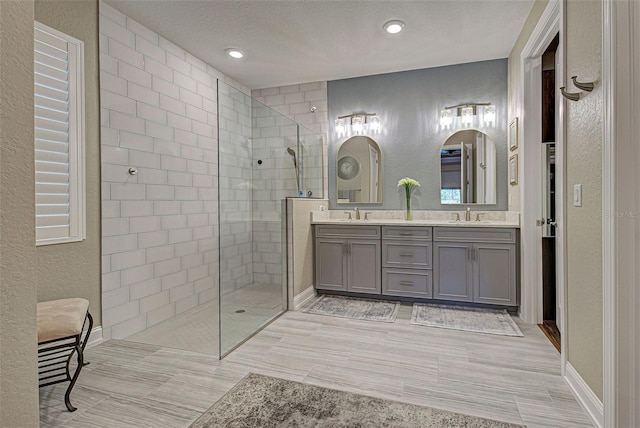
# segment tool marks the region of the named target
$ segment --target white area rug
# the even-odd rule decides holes
[[[524,337],[519,328],[505,309],[498,310],[479,308],[442,305],[422,304],[414,304],[410,323],[418,325],[498,335]]]
[[[394,302],[355,298],[327,295],[323,295],[302,311],[307,313],[362,320],[393,323],[396,320],[400,306],[400,302]]]

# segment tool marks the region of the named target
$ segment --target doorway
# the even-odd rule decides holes
[[[556,75],[557,51],[559,43],[559,35],[556,35],[542,56],[541,77],[541,87],[542,109],[541,116],[542,142],[542,206],[543,210],[541,247],[542,253],[542,320],[539,326],[557,350],[561,351],[561,337],[560,332],[562,328],[561,309],[559,305],[561,300],[556,281],[556,204],[562,201],[556,201],[556,142],[558,141],[556,127],[557,114],[556,110]]]

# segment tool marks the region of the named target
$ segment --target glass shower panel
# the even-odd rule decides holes
[[[301,193],[298,193],[300,197],[322,198],[323,194],[322,190],[323,176],[323,150],[322,137],[316,134],[312,131],[298,124],[298,153],[299,153]]]

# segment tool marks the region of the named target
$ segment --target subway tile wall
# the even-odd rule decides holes
[[[222,82],[218,85],[218,93],[220,109],[219,113],[220,193],[220,247],[221,254],[220,279],[221,294],[224,295],[237,289],[253,283],[253,251],[252,236],[253,232],[252,213],[252,193],[253,189],[252,168],[252,146],[251,97]]]
[[[218,171],[217,80],[226,81],[249,92],[199,59],[107,5],[100,2],[101,134],[102,157],[103,335],[105,339],[125,337],[218,297]],[[137,174],[131,175],[128,170],[137,168]]]
[[[306,193],[311,190],[313,197],[322,198],[327,185],[326,165],[327,153],[326,145],[328,128],[327,115],[327,82],[314,82],[302,84],[256,90],[252,91],[252,97],[260,103],[254,103],[253,115],[254,136],[253,140],[254,174],[256,186],[253,199],[254,213],[253,231],[254,243],[254,276],[256,281],[275,284],[281,283],[284,274],[288,276],[290,287],[294,289],[293,260],[291,252],[287,261],[288,271],[282,273],[283,241],[279,219],[285,215],[281,201],[288,196],[297,195],[296,174],[292,158],[285,149],[289,147],[296,152],[296,160],[300,165],[299,189]],[[297,143],[298,136],[296,122],[304,126],[300,128],[300,147]]]

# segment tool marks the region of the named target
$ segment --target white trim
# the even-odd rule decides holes
[[[540,123],[541,119],[541,100],[539,96],[541,85],[541,57],[555,36],[560,33],[560,43],[557,51],[558,63],[557,75],[563,80],[565,72],[564,3],[558,0],[551,0],[548,4],[521,53],[520,98],[520,142],[522,156],[521,189],[521,247],[522,261],[521,282],[522,286],[520,316],[525,322],[538,323],[542,322],[542,269],[541,248],[542,228],[536,225],[536,220],[543,215],[541,196],[542,189],[541,164],[542,160]],[[564,193],[559,192],[556,199],[563,202],[557,205],[558,236],[556,242],[558,250],[557,255],[557,285],[560,289],[562,298],[561,307],[565,313],[560,314],[562,321],[561,329],[565,330],[566,318],[566,284],[564,267],[566,256]],[[557,95],[556,100],[559,107],[559,120],[556,124],[558,139],[556,143],[556,155],[559,165],[564,165],[564,115],[565,110],[563,97]],[[565,175],[561,168],[556,167],[556,189],[563,190]],[[566,346],[562,346],[562,367],[566,361],[565,352]],[[561,338],[565,337],[565,332],[561,330]]]
[[[39,42],[39,34],[46,33],[50,36],[63,40],[67,45],[68,62],[69,66],[68,73],[69,90],[68,111],[69,139],[68,143],[69,187],[69,232],[67,236],[48,238],[41,236],[36,238],[36,246],[75,242],[86,240],[86,229],[85,148],[85,86],[84,63],[84,42],[60,31],[34,20],[34,41]],[[36,140],[36,148],[39,147]]]
[[[603,247],[602,259],[603,267],[603,399],[605,404],[603,420],[608,428],[617,426],[616,397],[616,350],[617,344],[616,319],[617,283],[615,266],[616,262],[616,231],[615,222],[603,215],[602,219]],[[615,8],[614,1],[607,0],[602,3],[602,25],[603,29],[602,44],[603,137],[602,152],[603,159],[602,170],[603,189],[602,194],[603,213],[616,211],[615,188],[615,107],[616,103],[615,90],[615,79],[616,73],[614,67],[616,63],[615,40]]]
[[[556,286],[560,291],[561,324],[559,328],[561,335],[561,372],[564,376],[564,369],[567,363],[567,354],[568,342],[567,338],[568,286],[566,266],[567,254],[567,212],[566,173],[567,169],[566,162],[566,107],[567,101],[561,94],[556,83],[556,104],[558,108],[557,135],[558,140],[556,144],[556,166],[555,175],[556,183],[555,187],[556,203],[556,222],[561,227],[556,227]],[[566,21],[566,3],[562,1],[560,5],[559,30],[559,45],[556,53],[558,57],[556,74],[566,81],[566,60],[565,51],[567,46],[565,29]]]
[[[604,428],[604,412],[602,403],[595,394],[588,386],[575,369],[569,362],[566,365],[565,379],[576,399],[586,412],[594,426],[600,428]]]
[[[640,28],[640,7],[636,1],[621,1],[605,0],[602,7],[603,47],[603,182],[603,360],[603,397],[605,405],[605,427],[638,426],[640,415],[637,402],[640,396],[640,384],[637,379],[640,373],[640,331],[638,325],[640,302],[638,287],[640,271],[636,262],[640,256],[640,238],[638,238],[640,205],[639,181],[640,175],[637,171],[640,154],[637,141],[640,125],[637,119],[640,114],[640,84],[637,79],[640,66],[640,44],[638,40]]]
[[[300,309],[304,306],[310,301],[316,297],[316,294],[314,286],[309,286],[308,288],[294,297],[293,302],[293,310],[296,311]]]
[[[102,326],[98,326],[93,328],[89,337],[89,341],[87,343],[86,348],[90,348],[96,346],[104,342],[103,335],[103,333]]]

